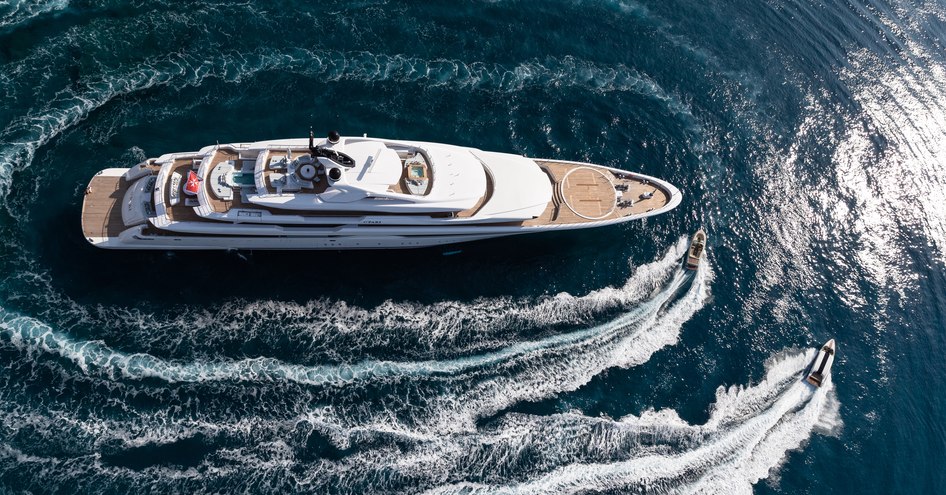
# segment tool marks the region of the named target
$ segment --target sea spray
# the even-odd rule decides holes
[[[79,341],[35,319],[6,312],[0,317],[0,329],[11,347],[38,357],[57,356],[76,366],[87,379],[120,383],[139,394],[157,394],[181,402],[191,395],[228,397],[257,396],[269,389],[290,403],[286,394],[305,394],[310,408],[324,410],[327,420],[348,427],[378,427],[395,419],[398,431],[432,434],[473,429],[477,419],[523,400],[535,400],[576,388],[610,366],[632,366],[646,361],[652,353],[676,341],[681,325],[701,308],[707,297],[711,272],[707,263],[697,274],[685,273],[678,264],[683,244],[679,243],[661,259],[640,269],[641,277],[631,276],[641,284],[628,291],[651,296],[604,323],[531,341],[508,342],[505,346],[482,353],[439,360],[413,361],[368,361],[335,365],[300,365],[269,358],[184,362],[162,359],[146,353],[125,353],[111,348],[102,341]],[[291,414],[301,414],[306,408],[289,404]],[[664,285],[654,289],[654,281],[668,279]],[[403,396],[415,396],[417,401],[405,402]],[[165,385],[153,385],[155,378]],[[252,401],[240,407],[254,407]],[[690,288],[679,296],[684,285]]]
[[[491,480],[500,484],[462,483],[432,489],[430,493],[580,493],[590,490],[671,493],[752,493],[751,486],[780,464],[788,451],[799,448],[814,432],[827,426],[839,427],[838,408],[830,380],[817,389],[803,382],[801,377],[815,355],[814,350],[784,356],[769,363],[766,377],[759,384],[746,387],[720,387],[708,421],[702,426],[685,424],[673,411],[653,411],[616,421],[565,414],[544,418],[521,415],[485,434],[478,433],[463,438],[459,446],[445,442],[430,448],[445,450],[441,458],[449,459],[456,464],[423,467],[443,476],[442,482],[477,469],[471,459],[486,459],[499,464],[470,477]],[[492,473],[518,468],[525,464],[524,453],[529,455],[528,464],[540,469],[562,464],[542,475],[518,484],[504,484]],[[420,462],[438,463],[436,456],[422,450],[415,458]],[[399,466],[410,465],[411,460],[398,462]],[[567,438],[549,441],[556,434]]]
[[[69,0],[41,0],[37,1],[27,0],[8,0],[0,4],[0,34],[13,29],[18,28],[41,16],[41,15],[65,9],[69,4]]]
[[[626,66],[599,67],[590,62],[568,56],[561,59],[533,60],[511,67],[477,62],[469,63],[457,60],[428,60],[400,55],[315,50],[296,48],[286,51],[270,50],[253,53],[223,53],[213,56],[182,52],[156,60],[116,69],[96,80],[85,81],[80,90],[68,88],[59,92],[55,98],[15,119],[0,132],[0,141],[8,144],[0,148],[0,198],[9,195],[13,171],[29,166],[37,150],[65,130],[83,120],[93,111],[119,97],[155,87],[168,86],[176,88],[198,86],[208,78],[236,83],[262,72],[287,71],[325,81],[353,80],[373,83],[387,81],[405,84],[420,84],[431,87],[446,86],[456,89],[511,93],[530,87],[575,87],[598,93],[633,91],[654,97],[663,102],[675,102],[679,112],[686,112],[686,107],[663,90],[656,82]]]
[[[212,486],[223,481],[228,486],[262,483],[290,484],[294,490],[380,493],[425,491],[438,493],[579,493],[586,490],[671,493],[751,493],[751,485],[768,476],[789,452],[802,446],[816,432],[841,425],[832,381],[817,390],[801,381],[815,351],[783,353],[768,362],[765,378],[755,385],[720,387],[708,420],[702,425],[687,424],[672,410],[650,410],[615,420],[585,416],[576,412],[540,416],[518,413],[506,414],[491,424],[472,431],[428,437],[408,437],[364,426],[337,433],[348,438],[333,448],[355,450],[334,462],[311,457],[312,439],[331,434],[324,426],[303,430],[300,440],[292,440],[300,424],[319,425],[316,417],[265,425],[249,419],[230,425],[217,423],[193,424],[186,429],[161,427],[122,433],[129,425],[116,422],[114,431],[104,423],[85,431],[103,440],[114,433],[128,451],[157,442],[171,444],[200,434],[222,444],[232,437],[241,447],[221,448],[198,469],[183,472],[158,466],[136,471],[79,458],[70,462],[71,475],[116,481],[142,487],[159,479],[176,479],[188,486]],[[6,448],[0,451],[0,459],[15,459],[27,469],[59,479],[65,467],[61,459]],[[19,418],[36,425],[46,420]],[[114,443],[99,439],[98,445]]]

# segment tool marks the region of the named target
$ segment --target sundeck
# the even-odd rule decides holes
[[[83,203],[82,226],[85,238],[96,247],[126,249],[370,249],[432,246],[541,231],[576,229],[614,224],[665,213],[679,204],[682,193],[671,184],[653,177],[609,167],[577,162],[539,159],[444,144],[359,137],[343,137],[331,132],[326,139],[292,139],[208,146],[196,152],[166,154],[131,167],[103,169],[89,182]]]

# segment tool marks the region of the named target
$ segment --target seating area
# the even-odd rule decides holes
[[[403,166],[405,171],[404,182],[409,194],[422,196],[429,192],[430,179],[429,166],[424,156],[419,153],[406,159]]]
[[[171,175],[169,194],[169,202],[172,207],[180,203],[181,189],[181,182],[183,178],[181,174],[177,172],[173,172]]]
[[[285,155],[279,156],[275,155],[271,157],[269,164],[269,169],[274,170],[284,170],[288,166],[289,162]]]
[[[209,184],[212,192],[217,198],[228,201],[233,199],[233,189],[228,179],[234,168],[234,160],[230,160],[219,164],[211,170],[209,177]]]
[[[166,180],[165,187],[161,188],[166,194],[165,204],[166,212],[170,219],[178,221],[192,220],[199,217],[192,207],[199,206],[199,201],[196,195],[203,183],[199,178],[197,171],[193,168],[194,162],[200,162],[189,157],[176,160]]]

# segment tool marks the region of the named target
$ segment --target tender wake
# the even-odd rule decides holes
[[[358,493],[426,492],[431,493],[580,493],[589,492],[722,493],[752,493],[752,485],[772,474],[793,450],[799,449],[816,432],[836,433],[841,424],[832,381],[817,390],[800,381],[815,351],[782,353],[768,361],[766,375],[758,385],[720,387],[708,421],[702,425],[688,424],[672,410],[649,411],[615,420],[572,413],[538,416],[517,413],[504,415],[490,425],[467,431],[427,436],[407,436],[387,428],[360,427],[340,431],[313,418],[270,424],[249,418],[233,424],[155,425],[151,428],[107,421],[81,427],[69,437],[107,446],[119,439],[128,451],[157,444],[171,445],[203,435],[217,445],[236,443],[234,447],[220,448],[196,469],[180,470],[157,465],[140,471],[119,468],[81,457],[66,461],[5,446],[0,452],[0,463],[4,458],[35,474],[51,477],[59,483],[76,476],[133,488],[146,486],[159,480],[181,489],[229,486],[283,487],[299,491]],[[76,429],[76,423],[18,414],[5,414],[0,417],[0,427],[8,428],[11,421],[59,431]],[[334,462],[321,458],[327,452],[352,451]],[[321,441],[329,447],[314,447]]]
[[[431,489],[430,493],[583,493],[589,491],[621,491],[671,493],[752,493],[751,485],[764,478],[785,459],[788,452],[798,448],[818,429],[838,429],[840,421],[832,383],[816,389],[800,380],[814,356],[814,349],[806,352],[776,358],[770,363],[766,377],[761,383],[747,387],[720,387],[708,422],[703,426],[687,425],[672,411],[648,412],[639,417],[632,416],[615,421],[573,415],[558,415],[550,418],[516,417],[488,435],[465,439],[441,457],[456,462],[432,468],[447,479],[457,476],[455,468],[469,477],[501,478],[486,473],[512,470],[528,461],[541,467],[565,464],[533,479],[518,484],[486,483],[462,483]],[[486,469],[472,468],[474,461],[490,463]],[[430,460],[438,457],[425,452],[417,458]]]
[[[353,356],[371,355],[376,349],[397,348],[399,355],[418,360],[437,359],[464,354],[484,353],[505,345],[524,331],[540,330],[544,333],[563,327],[589,324],[614,313],[629,309],[655,293],[671,274],[670,268],[677,263],[685,245],[682,237],[661,259],[635,268],[632,275],[622,286],[602,288],[581,296],[565,293],[539,298],[482,298],[471,302],[447,301],[428,304],[389,300],[373,308],[362,308],[340,301],[320,299],[302,303],[273,300],[250,301],[236,300],[208,308],[183,306],[157,313],[139,308],[115,306],[82,307],[51,293],[46,307],[57,309],[41,316],[45,320],[96,328],[99,335],[114,336],[116,340],[133,340],[135,348],[159,354],[174,355],[209,352],[219,356],[251,339],[276,348],[285,338],[292,342],[292,349],[284,351],[302,361],[314,359],[351,363]],[[63,307],[71,308],[69,314],[63,314]]]
[[[677,341],[680,326],[702,307],[708,296],[711,273],[707,267],[693,275],[683,273],[679,263],[685,244],[682,239],[660,259],[637,269],[623,288],[599,290],[581,298],[562,294],[528,309],[523,301],[504,306],[481,301],[466,308],[463,313],[497,309],[499,320],[538,325],[567,319],[572,315],[638,303],[604,323],[534,340],[506,341],[502,346],[472,355],[443,359],[412,361],[367,360],[343,365],[301,365],[270,358],[230,359],[185,362],[163,359],[147,353],[127,353],[115,350],[102,341],[77,340],[32,317],[0,311],[0,330],[9,346],[34,357],[55,356],[76,366],[83,374],[109,381],[137,381],[157,379],[171,388],[176,384],[221,382],[220,388],[236,388],[235,393],[244,393],[253,384],[287,384],[320,390],[352,387],[353,393],[376,397],[363,406],[344,407],[333,420],[351,427],[384,423],[392,413],[413,428],[428,432],[472,429],[475,420],[521,401],[542,399],[556,393],[577,388],[608,367],[636,365],[646,361],[652,353]],[[384,324],[370,317],[350,330],[381,331]],[[417,402],[402,399],[407,394],[417,394]],[[463,327],[464,319],[459,319],[453,332]],[[414,307],[409,305],[400,309],[408,315]],[[393,303],[387,303],[385,311],[391,311]],[[435,318],[433,312],[420,321]],[[690,287],[680,296],[686,282]]]

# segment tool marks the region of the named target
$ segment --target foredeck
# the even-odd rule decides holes
[[[536,163],[546,171],[553,183],[553,197],[545,211],[537,218],[523,222],[522,226],[534,226],[585,223],[618,219],[629,216],[642,214],[665,206],[670,200],[668,193],[653,183],[621,174],[617,174],[605,168],[585,164],[536,160]]]

